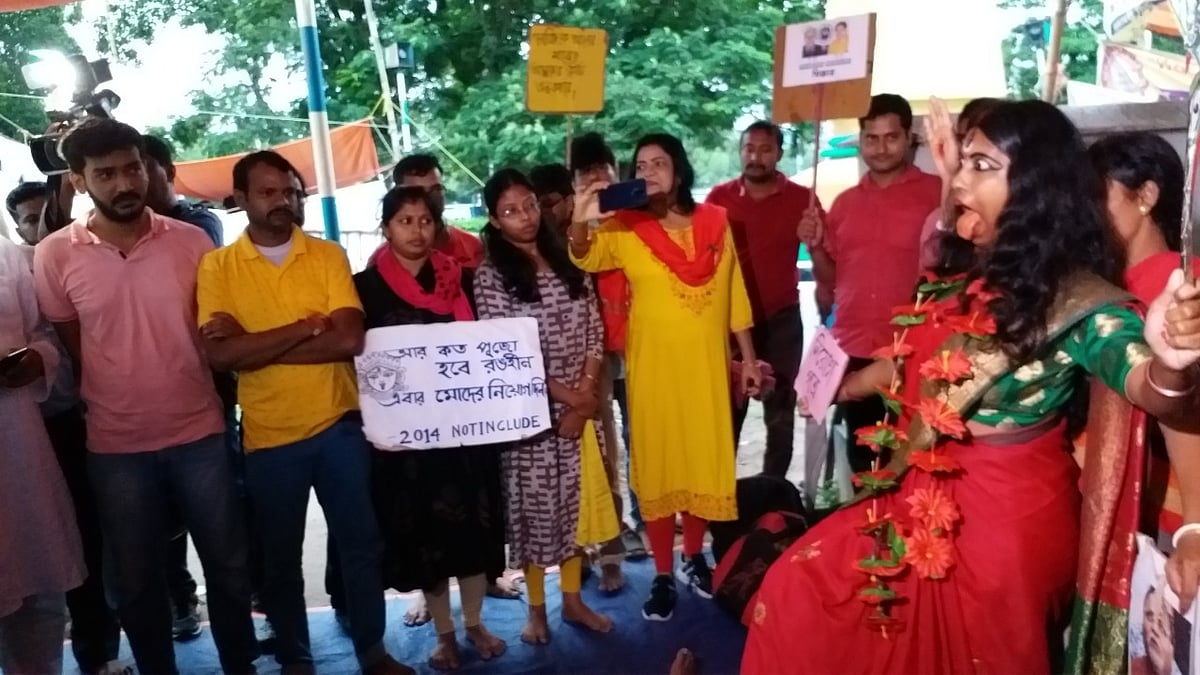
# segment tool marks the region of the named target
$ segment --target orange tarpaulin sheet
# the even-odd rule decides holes
[[[1181,36],[1178,19],[1173,11],[1166,2],[1161,2],[1153,8],[1147,20],[1147,28],[1153,32],[1163,35],[1177,37]]]
[[[69,4],[76,0],[0,0],[0,11],[14,11],[43,8],[48,7]]]
[[[354,185],[377,176],[381,170],[370,123],[364,121],[342,126],[331,130],[331,144],[337,188]],[[232,171],[234,164],[247,153],[210,159],[176,163],[175,191],[185,196],[219,204],[233,194]],[[311,137],[276,146],[271,149],[284,156],[300,173],[310,192],[317,188]]]

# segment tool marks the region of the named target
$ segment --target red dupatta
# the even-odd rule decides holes
[[[654,216],[645,211],[617,211],[616,218],[633,231],[659,261],[666,265],[676,277],[689,286],[698,287],[706,285],[714,276],[723,250],[727,221],[724,208],[706,204],[698,204],[691,217],[695,247],[695,256],[689,259],[688,253],[675,242]]]
[[[432,292],[426,292],[412,274],[402,266],[396,256],[389,251],[375,258],[377,269],[390,288],[403,300],[415,307],[441,315],[453,315],[457,321],[470,321],[474,319],[469,302],[462,288],[462,268],[455,260],[445,254],[435,250],[430,252],[429,263],[433,266],[436,282]]]
[[[727,221],[724,208],[706,204],[698,204],[692,215],[692,222],[696,255],[690,261],[686,252],[672,240],[656,218],[643,211],[618,211],[616,219],[634,232],[658,260],[662,262],[684,283],[696,287],[707,284],[715,273],[722,252]],[[605,344],[607,351],[617,352],[625,350],[631,295],[628,279],[622,271],[614,270],[597,274],[597,293],[601,302],[601,313],[606,335]]]

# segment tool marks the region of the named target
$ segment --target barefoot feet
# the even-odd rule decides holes
[[[599,586],[599,591],[606,593],[616,593],[623,589],[625,581],[620,564],[607,564],[602,566],[602,571]]]
[[[426,605],[424,593],[416,595],[406,612],[404,616],[404,624],[410,627],[423,625],[427,623],[431,620],[431,615]]]
[[[528,620],[521,632],[521,640],[527,644],[536,645],[544,645],[549,643],[549,629],[545,605],[530,605]]]
[[[562,619],[566,622],[581,625],[593,631],[601,633],[608,633],[613,627],[612,621],[609,617],[595,612],[583,602],[579,593],[563,593]]]
[[[507,645],[503,640],[490,633],[482,623],[476,626],[466,628],[467,639],[474,647],[484,661],[500,656],[506,651]]]
[[[489,584],[487,591],[487,596],[502,599],[516,599],[521,597],[521,592],[519,584],[513,579],[506,576],[502,575]]]
[[[461,660],[455,632],[449,632],[438,636],[436,645],[428,660],[429,665],[436,670],[443,671],[456,670],[461,667]]]
[[[670,675],[694,675],[697,671],[695,657],[687,648],[678,651],[670,669]]]

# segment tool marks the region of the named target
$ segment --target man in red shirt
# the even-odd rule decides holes
[[[440,164],[435,156],[419,153],[406,156],[398,162],[393,171],[394,185],[399,186],[412,186],[424,188],[429,195],[440,217],[445,207],[445,188],[442,182],[442,173]],[[475,269],[482,263],[484,257],[482,243],[476,235],[447,224],[444,229],[436,233],[435,249],[452,257],[462,266]],[[367,265],[373,265],[377,256],[388,250],[386,241],[372,255]]]
[[[891,343],[894,331],[890,323],[893,308],[912,302],[917,279],[921,232],[927,215],[940,205],[941,180],[921,171],[911,164],[913,112],[907,100],[893,93],[873,96],[868,114],[860,120],[860,153],[869,170],[857,185],[839,195],[824,218],[822,245],[813,249],[814,275],[818,285],[818,299],[832,297],[837,307],[833,333],[840,346],[852,357],[850,369],[857,370],[869,364],[875,351]],[[846,421],[850,442],[848,454],[851,468],[857,472],[868,470],[874,455],[868,447],[854,444],[855,430],[880,422],[885,411],[880,398],[873,398],[839,405],[838,416]]]
[[[811,190],[792,182],[776,168],[783,155],[783,134],[777,125],[760,120],[750,125],[742,134],[740,155],[743,171],[741,176],[713,188],[706,201],[726,209],[754,315],[753,339],[758,356],[772,365],[776,386],[763,397],[764,419],[768,434],[762,473],[784,478],[792,460],[796,396],[793,385],[798,373],[803,347],[803,330],[799,306],[797,261],[801,242],[798,230],[801,214],[811,208],[819,211],[820,206]],[[739,437],[749,403],[744,401],[734,412],[735,435]]]

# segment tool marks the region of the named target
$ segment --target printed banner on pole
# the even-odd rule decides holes
[[[363,354],[355,358],[365,435],[372,444],[383,450],[425,450],[518,441],[550,429],[548,393],[536,319],[518,318],[469,322],[385,327],[368,330]]]
[[[783,58],[782,87],[805,86],[865,78],[868,73],[871,22],[869,14],[787,25]]]
[[[814,420],[824,420],[829,409],[835,401],[836,395],[849,362],[849,357],[839,345],[831,332],[825,326],[819,326],[802,361],[800,370],[794,385],[799,400],[804,402],[807,412]]]

